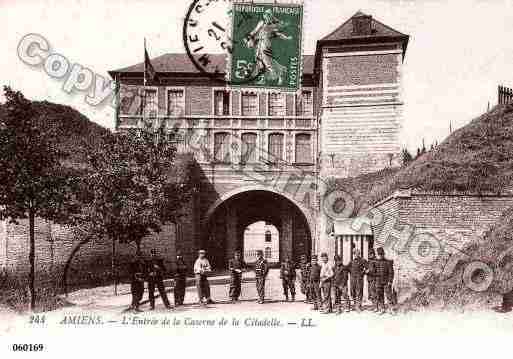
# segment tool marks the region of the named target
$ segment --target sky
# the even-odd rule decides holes
[[[441,142],[449,133],[449,122],[455,130],[485,111],[489,101],[492,106],[497,102],[497,84],[513,87],[513,0],[423,1],[381,0],[305,0],[304,47],[306,54],[313,54],[317,40],[331,32],[359,10],[371,15],[380,21],[403,33],[411,36],[403,67],[404,114],[401,144],[414,152],[424,139],[427,146],[436,141]],[[63,90],[63,79],[52,79],[41,67],[32,67],[21,61],[16,53],[21,39],[30,32],[41,35],[50,43],[50,51],[61,54],[72,64],[76,63],[91,69],[94,73],[108,78],[107,71],[143,62],[143,39],[147,38],[147,46],[151,57],[173,52],[183,52],[182,27],[187,8],[192,0],[105,0],[20,0],[14,1],[0,0],[0,20],[2,55],[0,59],[0,83],[22,91],[26,97],[36,100],[46,100],[71,106],[82,112],[91,120],[109,128],[114,127],[114,110],[109,106],[91,106],[84,101],[86,93],[77,91],[70,94]]]

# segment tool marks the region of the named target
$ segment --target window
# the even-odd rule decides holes
[[[258,111],[258,97],[256,93],[243,93],[242,96],[242,115],[245,116],[256,116],[259,114]]]
[[[309,116],[313,115],[313,96],[312,91],[302,91],[301,95],[297,97],[297,115],[300,116]]]
[[[296,134],[295,151],[295,163],[312,163],[312,152],[311,139],[311,135],[307,134]]]
[[[266,230],[265,235],[265,242],[272,242],[272,235],[270,230]]]
[[[167,91],[168,116],[183,116],[185,113],[185,106],[184,91],[180,89],[172,89]]]
[[[268,107],[269,105],[268,112],[269,116],[281,116],[285,115],[285,98],[283,94],[281,93],[271,93],[269,94],[269,98]]]
[[[230,94],[228,91],[222,90],[215,90],[214,93],[214,114],[218,116],[226,116],[230,114]]]
[[[221,132],[214,135],[214,157],[216,162],[230,163],[230,153],[229,134],[225,132]]]
[[[272,256],[271,248],[270,247],[266,247],[264,251],[264,257],[267,259],[271,258]]]
[[[242,136],[242,155],[241,157],[242,163],[253,163],[257,162],[257,152],[256,148],[257,144],[257,135],[254,133],[244,133]]]
[[[283,134],[273,134],[269,135],[269,144],[268,149],[270,156],[270,160],[273,161],[279,160],[283,160]]]
[[[155,89],[146,89],[144,99],[144,112],[143,114],[145,118],[156,118],[158,114],[158,107],[157,90]]]

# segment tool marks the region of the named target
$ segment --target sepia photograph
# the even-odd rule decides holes
[[[0,0],[0,21],[4,29],[1,44],[0,75],[0,354],[7,359],[26,353],[52,358],[169,356],[184,357],[387,357],[410,358],[507,356],[513,323],[513,1],[501,0]]]

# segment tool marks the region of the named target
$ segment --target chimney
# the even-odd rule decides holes
[[[364,14],[360,12],[359,12],[352,17],[353,32],[353,35],[360,36],[367,36],[372,34],[372,16]]]

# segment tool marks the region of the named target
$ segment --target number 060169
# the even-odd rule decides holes
[[[36,352],[43,351],[45,348],[43,344],[13,344],[12,346],[12,350],[16,352]]]

